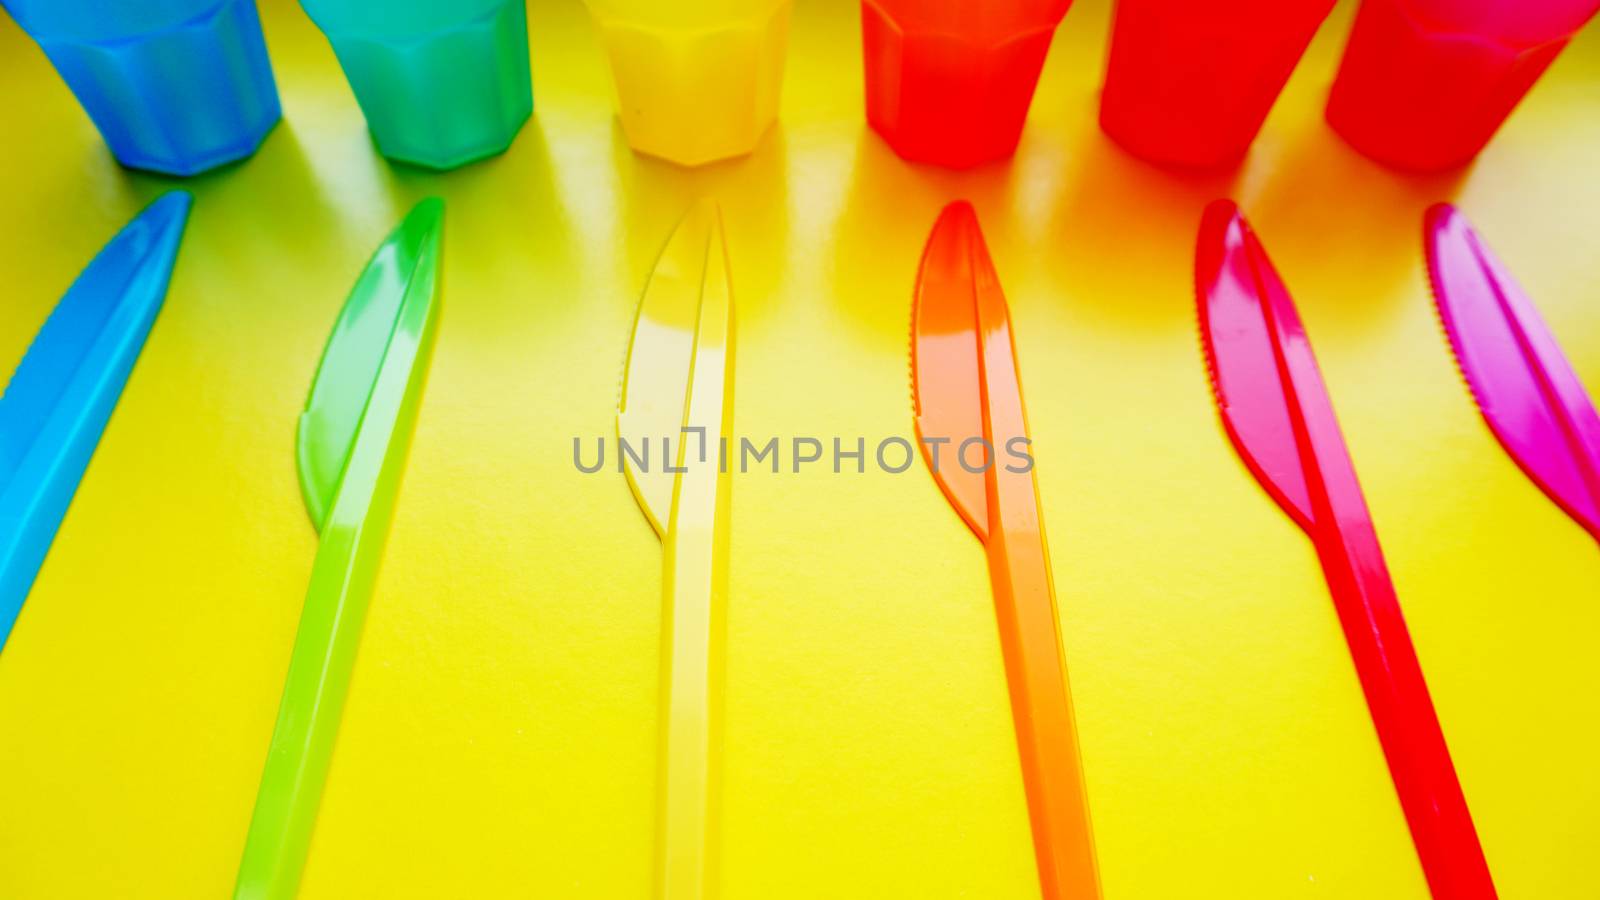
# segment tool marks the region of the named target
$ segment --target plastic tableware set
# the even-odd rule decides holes
[[[1193,269],[1205,360],[1224,430],[1251,473],[1315,546],[1428,887],[1437,899],[1493,898],[1497,894],[1331,400],[1288,288],[1237,207],[1218,200],[1200,221]],[[426,377],[440,304],[443,202],[421,202],[377,250],[340,311],[299,422],[295,463],[319,544],[235,890],[237,900],[286,900],[297,892]],[[942,466],[920,442],[932,479],[985,548],[1039,881],[1046,898],[1099,898],[1101,885],[1039,498],[1032,471],[997,464],[999,449],[1029,436],[1007,302],[972,206],[953,202],[934,224],[910,290],[912,413],[918,434],[982,446],[988,466]],[[177,191],[157,200],[108,243],[63,297],[0,399],[0,646],[1,650],[165,295],[191,202]],[[139,4],[3,0],[53,62],[124,165],[187,175],[250,155],[280,116],[276,90],[251,0],[160,0]],[[1472,159],[1598,2],[1364,0],[1328,104],[1329,123],[1365,154],[1404,169],[1437,169]],[[623,469],[638,504],[662,542],[664,651],[656,894],[674,900],[713,896],[727,587],[730,477],[684,440],[671,467]],[[333,48],[385,157],[445,169],[506,150],[533,109],[522,0],[391,3],[302,0]],[[1236,2],[1213,8],[1154,0],[1121,0],[1117,9],[1101,111],[1102,128],[1129,151],[1163,165],[1213,167],[1242,158],[1331,2]],[[1069,0],[863,0],[866,119],[903,158],[959,167],[1005,158],[1016,148],[1040,70]],[[1441,204],[1423,220],[1423,257],[1449,341],[1485,420],[1508,454],[1577,523],[1600,541],[1600,416],[1535,308],[1458,210]],[[777,115],[789,10],[788,0],[702,0],[679,4],[588,0],[615,77],[622,130],[637,150],[692,165],[749,152]],[[711,440],[733,436],[734,281],[719,208],[705,200],[672,233],[642,293],[616,421],[620,438],[700,429]]]

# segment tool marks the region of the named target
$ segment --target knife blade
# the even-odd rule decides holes
[[[304,501],[320,539],[236,882],[234,900],[288,900],[296,895],[309,847],[365,619],[375,585],[421,398],[437,323],[443,203],[434,198],[420,202],[380,246],[345,302],[326,346],[297,430],[297,462]]]
[[[112,238],[79,275],[40,330],[0,397],[0,651],[4,646],[165,299],[192,200],[188,193],[174,190],[151,203]]]
[[[1429,275],[1436,306],[1460,370],[1488,426],[1508,454],[1542,491],[1600,542],[1600,414],[1533,303],[1460,212],[1449,204],[1438,204],[1426,212],[1424,226]]]
[[[676,228],[650,276],[640,304],[629,349],[617,419],[618,437],[646,450],[643,464],[619,450],[628,484],[663,545],[662,702],[656,832],[656,896],[669,900],[711,897],[716,891],[715,859],[721,835],[718,809],[731,489],[721,452],[722,440],[732,436],[734,312],[722,218],[713,201],[701,201]],[[659,465],[651,465],[648,447],[651,440],[662,440]]]
[[[1195,266],[1202,343],[1215,398],[1229,438],[1249,470],[1314,543],[1428,885],[1437,900],[1486,900],[1497,895],[1390,578],[1374,526],[1310,344],[1291,297],[1252,230],[1231,201],[1222,200],[1208,206],[1199,231]]]
[[[1006,301],[972,207],[964,201],[947,205],[935,224],[924,251],[914,298],[911,354],[915,426],[925,460],[952,505],[986,548],[1041,889],[1047,900],[1084,900],[1101,897],[1086,790],[1059,629],[1059,619],[1032,466],[1018,463],[1028,435]]]

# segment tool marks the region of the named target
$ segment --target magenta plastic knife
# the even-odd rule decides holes
[[[1486,422],[1508,454],[1537,485],[1592,536],[1600,542],[1600,414],[1532,302],[1455,207],[1440,203],[1426,212],[1424,230],[1429,273],[1437,308],[1461,371]]]

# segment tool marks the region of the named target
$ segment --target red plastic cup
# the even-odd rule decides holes
[[[1328,121],[1352,146],[1369,157],[1401,169],[1432,172],[1460,165],[1474,158],[1578,29],[1600,9],[1600,0],[1365,0],[1360,8],[1327,108]]]
[[[862,0],[867,119],[903,159],[962,168],[1010,156],[1016,148],[1040,72],[1056,27],[1072,0]]]
[[[1220,168],[1238,161],[1245,154],[1314,33],[1333,5],[1333,0],[1226,0],[1202,4],[1189,0],[1118,0],[1100,115],[1101,129],[1131,153],[1158,164],[1190,168]]]

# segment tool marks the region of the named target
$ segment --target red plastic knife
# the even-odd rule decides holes
[[[1310,345],[1291,298],[1257,238],[1230,200],[1212,203],[1203,216],[1197,246],[1196,273],[1201,332],[1215,395],[1228,435],[1246,465],[1283,509],[1313,539],[1432,896],[1438,900],[1488,900],[1497,894],[1402,614],[1371,518]]]

